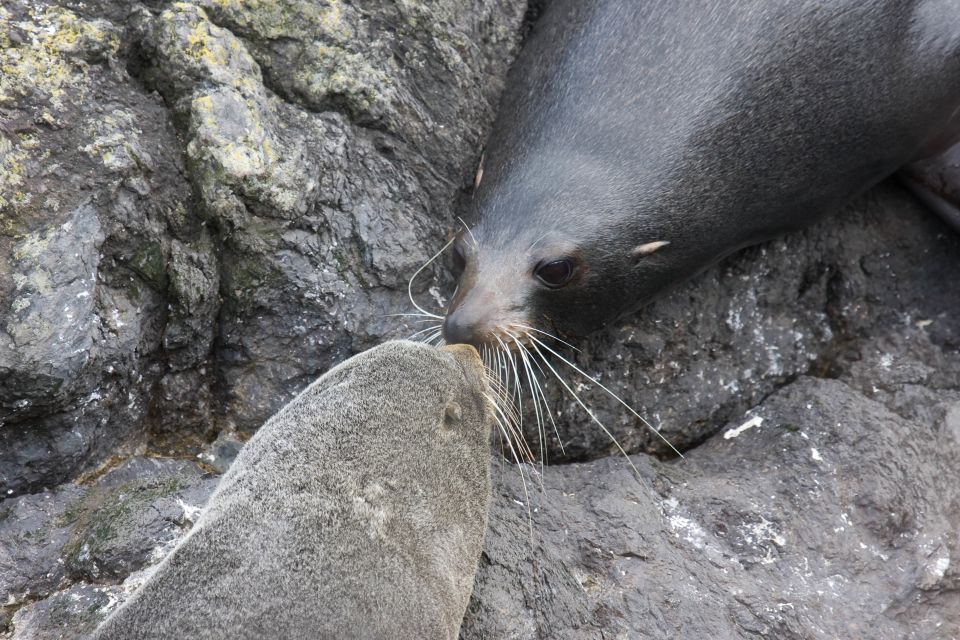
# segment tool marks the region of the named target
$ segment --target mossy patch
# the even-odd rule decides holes
[[[274,291],[283,287],[285,280],[281,271],[271,265],[258,262],[254,259],[247,259],[240,262],[226,274],[229,278],[229,289],[227,293],[238,303],[244,307],[250,308],[257,305],[263,291]]]
[[[125,173],[137,170],[143,163],[141,154],[139,137],[143,132],[135,126],[136,114],[124,109],[115,109],[109,113],[90,120],[85,123],[85,133],[93,140],[79,149],[91,157],[100,161],[108,170]]]
[[[167,268],[167,260],[163,247],[158,243],[150,243],[141,247],[130,259],[129,267],[146,281],[152,288],[161,293],[166,291],[168,283]]]
[[[63,554],[67,566],[75,570],[80,568],[92,578],[99,577],[98,559],[121,547],[130,535],[136,535],[140,524],[139,519],[157,499],[171,495],[187,487],[182,478],[175,477],[145,482],[139,481],[129,482],[107,491],[89,489],[79,503],[65,512],[62,518],[61,526],[73,525],[74,535],[64,548]]]
[[[369,122],[381,120],[390,110],[395,97],[393,76],[398,73],[386,43],[376,42],[372,48],[363,15],[356,7],[338,0],[308,3],[295,0],[206,0],[206,5],[217,20],[227,24],[243,37],[260,65],[264,67],[275,88],[291,94],[316,109],[340,108],[357,121]],[[278,57],[271,43],[280,40],[287,44],[285,53]]]

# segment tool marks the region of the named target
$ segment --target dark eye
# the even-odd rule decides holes
[[[536,268],[535,273],[536,277],[547,286],[553,288],[558,288],[568,284],[573,275],[574,271],[573,261],[568,258],[541,262]]]

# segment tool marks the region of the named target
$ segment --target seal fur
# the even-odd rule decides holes
[[[941,150],[956,140],[960,86],[960,14],[954,3],[937,0],[744,0],[706,3],[552,0],[512,70],[493,133],[485,151],[482,178],[464,218],[473,227],[454,244],[462,275],[442,325],[445,341],[489,345],[523,336],[525,326],[567,337],[590,333],[644,304],[736,250],[812,223],[905,165]]]
[[[473,348],[448,346],[446,352],[411,342],[390,342],[352,358],[321,377],[270,419],[242,449],[192,530],[161,563],[153,576],[96,630],[95,640],[297,638],[456,638],[470,595],[485,529],[490,491],[488,438],[491,422],[484,371]]]

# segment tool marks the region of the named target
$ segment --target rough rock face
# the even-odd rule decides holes
[[[55,490],[12,498],[0,504],[0,593],[5,594],[0,616],[0,625],[11,624],[17,638],[75,637],[92,628],[136,584],[136,577],[124,588],[116,586],[137,571],[160,560],[187,529],[217,483],[218,476],[203,471],[196,463],[174,459],[131,458],[98,478],[79,484],[68,483]]]
[[[472,174],[518,34],[522,2],[483,0],[464,10],[450,0],[423,2],[290,2],[120,3],[18,3],[0,8],[0,152],[0,489],[5,496],[53,485],[124,447],[132,449],[150,439],[164,451],[181,451],[221,431],[252,430],[307,383],[339,360],[416,325],[386,315],[407,310],[406,281],[454,228],[451,205]]]
[[[407,336],[425,325],[385,314],[410,311],[405,282],[457,226],[453,204],[468,188],[518,34],[525,3],[511,0],[362,2],[71,2],[0,5],[0,599],[0,638],[82,638],[187,526],[244,436],[330,365],[387,337]],[[635,454],[635,475],[608,439],[555,382],[547,387],[560,438],[547,429],[551,462],[593,461],[547,468],[523,490],[515,467],[504,464],[465,638],[725,637],[948,637],[960,635],[960,484],[960,239],[895,184],[885,184],[807,231],[740,253],[565,355],[621,395],[687,453],[684,460],[661,461]],[[627,451],[665,451],[661,442],[597,387],[556,364]],[[446,282],[439,268],[414,289],[423,304],[438,310]],[[123,456],[144,451],[191,458],[183,460]],[[112,456],[106,474],[91,471]]]
[[[634,456],[637,475],[621,457],[546,469],[542,478],[544,493],[531,486],[530,515],[516,471],[503,469],[500,497],[488,534],[485,556],[461,638],[824,638],[951,638],[960,633],[960,571],[956,562],[960,547],[960,446],[955,425],[904,418],[840,381],[801,377],[765,400],[750,412],[763,423],[752,428],[737,424],[690,453],[683,462],[659,463],[646,456]]]

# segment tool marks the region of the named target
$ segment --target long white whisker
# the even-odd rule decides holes
[[[440,329],[440,325],[436,324],[435,325],[422,329],[410,335],[407,339],[412,340],[417,336],[429,332],[434,332]]]
[[[535,375],[534,378],[534,382],[543,402],[546,412],[546,413],[550,420],[562,454],[565,455],[565,449],[556,424],[552,414],[549,409],[548,402],[544,391]],[[536,366],[540,373],[546,376],[546,373],[526,347],[521,347],[529,353],[531,362]]]
[[[526,374],[527,381],[531,394],[535,416],[537,421],[537,433],[539,441],[540,453],[541,474],[542,474],[546,456],[546,441],[543,418],[540,408],[539,399],[534,389],[535,375],[529,362],[524,348],[515,335],[508,331],[506,333],[518,347],[518,352],[521,358]]]
[[[522,394],[520,393],[519,382],[519,372],[518,372],[515,360],[507,347],[500,337],[495,335],[494,337],[503,349],[512,368],[514,375],[514,382],[516,389],[516,396],[518,400],[518,413],[520,417],[520,421],[519,426],[522,432]]]
[[[552,349],[537,338],[530,336],[534,343],[538,344],[572,368],[578,373],[599,386],[603,390],[616,400],[635,416],[651,430],[677,454],[681,458],[685,458],[662,434],[628,404],[612,391],[593,377],[587,374],[570,361]]]
[[[441,336],[441,332],[438,330],[431,334],[430,334],[425,338],[421,341],[427,344],[430,344],[442,337]]]
[[[544,335],[557,341],[579,353],[582,351],[580,349],[568,342],[548,332],[532,327],[525,325],[514,323],[510,323],[510,326],[520,328],[526,331],[532,331]]]
[[[534,349],[540,356],[543,362],[551,371],[557,379],[574,399],[588,415],[604,432],[608,436],[625,458],[629,464],[639,476],[639,472],[628,455],[613,435],[584,403],[568,384],[552,366],[537,346],[537,340],[532,345]]]
[[[457,218],[461,223],[473,241],[474,247],[478,247],[479,245],[472,231],[469,226],[462,218],[463,217],[458,216]]]
[[[504,411],[502,407],[498,403],[494,403],[495,410],[504,420],[504,425],[509,432],[508,437],[508,444],[513,448],[513,442],[515,439],[517,447],[527,460],[533,460],[532,452],[526,442],[522,435],[517,432],[515,425]]]
[[[417,310],[423,314],[438,319],[443,319],[443,317],[429,312],[419,306],[414,299],[412,293],[412,287],[415,280],[420,273],[438,257],[453,243],[455,239],[451,239],[435,254],[416,271],[411,277],[408,282],[408,297],[410,301]]]
[[[495,409],[494,416],[507,443],[508,447],[512,454],[520,474],[522,487],[524,494],[524,504],[528,513],[528,522],[529,534],[532,542],[533,536],[532,512],[530,505],[531,503],[524,476],[523,466],[517,451],[514,446],[509,434],[504,427],[504,424],[497,415],[500,411],[495,399],[488,397],[488,400]]]
[[[389,314],[385,314],[381,317],[422,317],[434,319],[437,317],[433,314],[415,313],[393,313]]]

